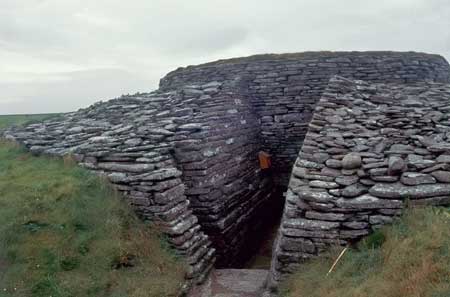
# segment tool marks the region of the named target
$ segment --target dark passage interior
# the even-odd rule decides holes
[[[257,236],[255,236],[254,246],[248,250],[247,257],[247,261],[244,262],[242,268],[251,269],[270,269],[273,247],[281,221],[285,198],[281,187],[273,194],[273,198],[269,204],[266,212],[262,218],[261,216],[261,226],[255,231]]]

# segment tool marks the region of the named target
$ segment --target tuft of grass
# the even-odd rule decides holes
[[[54,113],[52,114],[34,114],[12,115],[0,115],[0,130],[14,125],[21,126],[23,125],[46,120],[52,118],[60,116],[62,114]]]
[[[350,250],[345,254],[332,273],[326,276],[328,270],[342,248],[338,248],[326,255],[310,261],[306,263],[281,286],[281,296],[286,297],[389,297],[439,297],[450,296],[450,217],[448,209],[428,208],[408,210],[406,214],[393,225],[384,227],[363,241],[355,248]]]
[[[183,262],[175,257],[158,230],[150,224],[140,221],[116,191],[100,178],[66,160],[31,156],[15,145],[0,142],[0,297],[75,297],[79,296],[146,297],[176,296],[184,282],[185,266]]]

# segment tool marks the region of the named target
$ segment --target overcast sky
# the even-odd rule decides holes
[[[262,53],[276,53],[312,50],[411,50],[442,54],[450,61],[450,0],[238,0],[29,0],[0,0],[0,114],[62,112],[70,111],[87,106],[96,101],[113,98],[125,93],[146,92],[156,89],[160,78],[177,67],[201,63],[224,58]]]

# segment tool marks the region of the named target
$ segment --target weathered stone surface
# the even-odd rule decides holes
[[[412,147],[412,146],[399,143],[400,144],[393,144],[387,151],[388,153],[401,154],[410,154],[414,152],[414,147]]]
[[[343,197],[350,198],[356,197],[361,195],[365,193],[367,193],[368,189],[367,187],[361,184],[357,183],[355,183],[344,188],[341,192],[341,194]]]
[[[450,163],[450,155],[446,154],[443,154],[439,156],[436,160],[437,162],[442,163]]]
[[[346,155],[345,155],[342,161],[342,167],[345,169],[356,169],[360,167],[362,163],[362,161],[360,155],[356,153],[350,153]]]
[[[428,166],[420,172],[425,173],[429,173],[440,170],[444,170],[445,171],[450,170],[450,164],[446,164],[442,163],[432,166]]]
[[[400,180],[403,184],[412,186],[422,184],[429,184],[436,183],[436,179],[433,176],[426,174],[411,172],[407,172],[403,173]]]
[[[289,182],[288,188],[289,187],[291,189],[297,188],[299,187],[308,185],[307,181],[295,178],[292,178]]]
[[[154,198],[156,203],[158,203],[163,204],[176,199],[181,196],[183,196],[185,191],[185,188],[184,184],[180,184],[176,186],[163,192],[155,193]]]
[[[422,184],[415,186],[407,186],[400,183],[394,183],[392,184],[377,184],[370,189],[369,193],[376,197],[394,199],[417,199],[438,196],[450,195],[450,185],[446,184]]]
[[[431,173],[431,174],[437,181],[445,183],[450,183],[450,171],[445,171],[439,170]]]
[[[372,186],[376,184],[376,181],[375,181],[371,179],[366,178],[364,179],[360,179],[359,182],[364,185],[368,186]]]
[[[300,199],[302,199],[313,202],[322,203],[326,203],[331,201],[335,199],[332,195],[328,194],[328,192],[324,191],[311,191],[311,190],[307,188],[302,187],[300,188],[293,189],[293,192],[297,194]]]
[[[340,189],[330,189],[328,192],[332,195],[336,197],[340,197],[341,195],[342,190]]]
[[[306,177],[308,174],[308,170],[306,168],[294,166],[292,172],[293,175],[299,178],[306,178]]]
[[[405,162],[402,158],[396,157],[393,156],[388,159],[388,173],[391,175],[396,175],[404,171],[406,167],[406,163]]]
[[[438,143],[440,144],[435,144],[428,147],[426,148],[430,151],[434,153],[450,153],[450,143]]]
[[[340,185],[344,186],[348,186],[357,183],[359,179],[359,177],[354,175],[350,175],[352,176],[340,176],[336,177],[335,182]]]
[[[371,179],[376,182],[380,182],[391,183],[395,182],[399,180],[399,176],[372,176]]]
[[[346,222],[342,223],[343,226],[350,229],[365,229],[369,227],[369,224],[367,222],[361,221],[349,221],[351,222]]]
[[[325,161],[329,159],[329,157],[330,157],[328,153],[314,153],[313,156],[316,162],[320,163],[324,163]]]
[[[308,230],[328,230],[336,228],[339,226],[339,223],[326,221],[314,220],[303,219],[299,218],[300,219],[288,219],[283,222],[282,221],[283,227],[288,228],[303,229]]]
[[[107,136],[95,136],[90,138],[89,141],[93,143],[112,143],[118,141],[116,138]]]
[[[341,174],[340,170],[326,167],[324,167],[323,169],[322,167],[320,174],[325,176],[336,177],[340,176]]]
[[[309,186],[312,187],[328,189],[333,189],[338,187],[340,186],[336,183],[332,182],[321,181],[319,180],[309,181]]]
[[[313,211],[308,211],[305,213],[305,217],[309,219],[314,219],[328,221],[343,221],[348,218],[348,215],[341,213],[325,213]]]
[[[380,199],[374,196],[367,194],[356,198],[349,199],[341,198],[336,201],[336,205],[339,207],[344,208],[360,210],[370,209],[389,208],[402,208],[402,201],[396,200]]]
[[[339,116],[337,115],[333,115],[335,116],[329,116],[325,117],[325,120],[330,123],[335,124],[337,124],[343,121],[343,119]]]
[[[330,159],[329,159],[325,162],[326,166],[327,166],[334,169],[338,169],[342,167],[342,162],[338,160]]]
[[[299,239],[295,239],[285,237],[281,239],[280,246],[283,250],[287,251],[291,251],[309,253],[314,253],[316,249],[315,245],[313,244],[311,240]]]
[[[168,178],[181,176],[181,172],[179,170],[172,168],[168,169],[165,168],[163,169],[156,170],[148,174],[143,175],[139,176],[140,179],[146,181],[160,181]]]
[[[314,169],[320,169],[324,166],[323,165],[313,161],[303,160],[299,160],[297,164],[297,165],[305,168]]]
[[[190,124],[185,124],[178,126],[179,131],[180,130],[195,131],[203,130],[202,129],[202,124],[198,123],[188,123]]]
[[[295,237],[312,238],[327,238],[334,239],[338,237],[338,230],[310,230],[291,228],[280,228],[280,233],[285,236]]]
[[[127,172],[140,173],[147,172],[151,171],[155,169],[155,166],[152,164],[133,164],[113,163],[98,163],[97,166],[98,168],[110,171]]]

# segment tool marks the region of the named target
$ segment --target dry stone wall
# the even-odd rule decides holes
[[[176,70],[161,80],[160,89],[154,93],[137,94],[95,104],[88,108],[54,119],[20,128],[9,129],[4,135],[22,143],[34,153],[56,155],[73,154],[81,165],[108,178],[125,196],[143,218],[157,222],[163,227],[174,247],[184,254],[190,265],[189,279],[201,280],[215,263],[219,267],[239,267],[251,251],[281,199],[280,191],[286,191],[291,170],[309,127],[311,133],[319,133],[315,129],[339,124],[339,117],[311,121],[314,109],[320,97],[329,98],[325,90],[331,77],[336,74],[353,79],[361,79],[372,83],[395,82],[399,86],[416,82],[450,82],[450,66],[441,56],[417,53],[369,52],[355,52],[343,53],[321,52],[281,55],[266,55],[220,61]],[[323,209],[306,213],[296,201],[300,199],[292,187],[301,185],[292,178],[287,196],[287,204],[273,271],[274,279],[278,279],[279,274],[290,270],[294,262],[306,256],[314,255],[331,242],[336,242],[335,231],[349,221],[348,237],[339,237],[339,243],[366,234],[368,229],[357,221],[354,225],[346,212],[336,214],[327,203],[317,202]],[[330,177],[313,180],[311,195],[316,195],[317,189],[328,195],[341,195],[337,190],[353,195],[369,187],[360,176],[355,183],[357,172],[349,170],[337,182]],[[285,230],[302,230],[298,225],[303,220],[311,220],[325,226],[331,235],[312,239],[316,229],[309,230],[304,237],[285,235]],[[377,199],[393,203],[366,223],[372,225],[398,213],[401,207],[400,199],[387,199],[371,193]],[[342,147],[349,148],[339,141],[330,152],[301,152],[332,163],[329,167],[336,171],[340,160],[332,158]],[[261,170],[258,161],[258,152],[263,150],[271,153],[273,166],[268,170]],[[359,135],[351,139],[361,153],[368,152]],[[388,182],[393,176],[384,173],[379,167],[377,180]],[[382,157],[359,155],[362,163]],[[361,100],[348,100],[349,104],[359,104],[367,98],[357,98]],[[417,153],[426,163],[431,156]],[[372,110],[359,117],[372,117]],[[401,160],[387,159],[399,166]],[[430,176],[437,180],[436,174],[446,175],[440,171]],[[301,156],[301,162],[314,162]],[[284,243],[288,238],[291,242],[287,249]],[[298,176],[300,166],[296,166],[294,172]],[[415,174],[402,179],[416,179]],[[365,84],[350,82],[350,86]],[[337,114],[344,122],[346,116]],[[306,253],[298,251],[307,246]],[[334,82],[330,88],[341,84]],[[343,184],[350,187],[341,190]],[[307,244],[298,244],[303,239]],[[320,231],[324,227],[315,225]]]
[[[198,86],[174,92],[156,92],[148,94],[137,94],[95,104],[88,108],[54,119],[22,128],[13,128],[5,132],[5,138],[23,143],[32,153],[62,156],[71,153],[80,165],[106,177],[127,199],[142,218],[157,223],[168,236],[169,242],[184,256],[189,265],[188,280],[202,280],[214,264],[215,252],[208,237],[202,230],[186,196],[186,187],[182,180],[183,174],[173,154],[174,144],[203,128],[189,123],[193,112],[186,102],[205,96],[210,96],[219,92],[219,85],[214,87],[206,86]]]
[[[359,239],[381,225],[390,222],[408,205],[441,205],[450,203],[450,85],[428,82],[409,84],[375,84],[335,77],[330,82],[316,108],[301,150],[293,168],[288,190],[282,224],[280,228],[272,265],[272,280],[276,283],[284,273],[292,272],[302,261],[316,255],[331,245],[346,245]]]
[[[326,87],[330,78],[334,75],[374,82],[391,82],[406,83],[427,80],[442,82],[450,82],[450,73],[448,63],[441,56],[410,52],[405,53],[399,52],[308,52],[304,53],[279,55],[264,55],[219,61],[202,65],[182,68],[170,73],[160,81],[160,89],[169,90],[190,83],[205,82],[209,80],[222,81],[242,81],[239,85],[239,93],[249,98],[261,123],[261,135],[262,149],[272,154],[273,161],[275,181],[284,187],[288,184],[291,169],[300,148],[313,112],[315,105]]]

